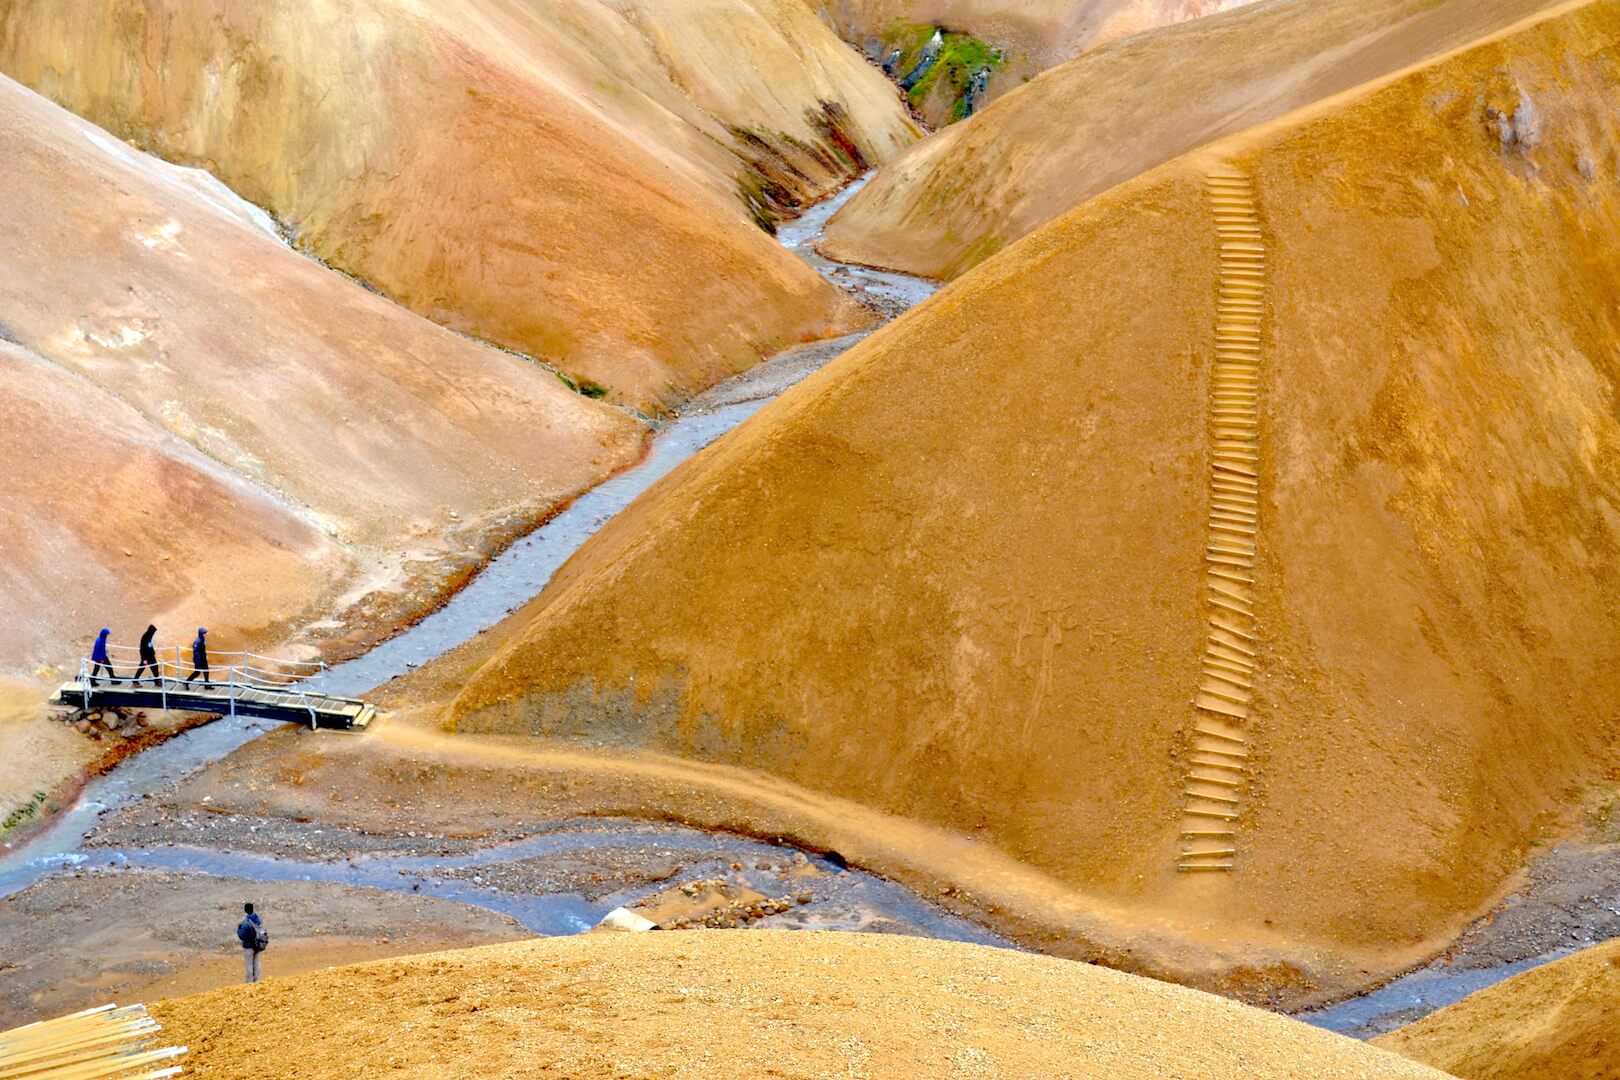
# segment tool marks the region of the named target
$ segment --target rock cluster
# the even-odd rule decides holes
[[[104,732],[111,734],[115,733],[122,738],[132,738],[151,725],[146,713],[115,707],[80,709],[59,714],[62,721],[75,727],[80,733],[99,740]]]
[[[806,889],[772,898],[765,897],[721,877],[683,883],[676,891],[694,903],[680,914],[666,916],[655,923],[662,930],[703,928],[720,929],[733,929],[747,926],[774,915],[782,914],[800,905],[808,905],[815,900],[814,890]],[[648,899],[638,906],[647,910],[669,893]],[[760,869],[770,869],[769,864],[761,860]]]

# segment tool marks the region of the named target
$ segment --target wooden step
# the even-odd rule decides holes
[[[1195,733],[1236,745],[1244,745],[1246,741],[1242,737],[1223,733],[1200,726],[1195,728]],[[1212,750],[1207,752],[1214,753],[1219,752]]]
[[[1234,780],[1227,778],[1219,778],[1202,776],[1195,774],[1190,774],[1189,779],[1193,781],[1205,783],[1232,788],[1239,788],[1243,786],[1243,781]]]

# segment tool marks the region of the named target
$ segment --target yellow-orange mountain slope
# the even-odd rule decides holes
[[[279,639],[291,626],[394,602],[422,605],[435,584],[448,559],[477,558],[559,502],[639,457],[647,429],[623,413],[578,395],[540,366],[467,340],[392,304],[285,247],[266,219],[206,175],[152,159],[4,77],[0,77],[0,187],[15,210],[0,234],[0,338],[6,340],[0,502],[5,554],[0,569],[0,670],[72,656],[73,642],[108,624],[131,642],[152,618],[170,629],[210,625],[220,648]]]
[[[186,1071],[202,1080],[279,1075],[321,1080],[385,1074],[402,1078],[560,1076],[572,1078],[755,1076],[1032,1077],[1144,1080],[1183,1075],[1208,1080],[1334,1080],[1376,1076],[1390,1080],[1439,1080],[1443,1074],[1383,1051],[1220,998],[1082,964],[970,945],[875,935],[749,931],[596,934],[460,950],[309,973],[160,1003],[153,1008],[168,1040],[189,1046]]]
[[[1056,68],[997,101],[992,107],[914,147],[881,171],[830,223],[823,247],[838,257],[934,277],[952,277],[1104,190],[1208,142],[1459,46],[1549,5],[1549,0],[1277,0],[1122,41]]]
[[[1466,1080],[1611,1080],[1620,1074],[1620,1035],[1615,1021],[1620,1012],[1620,941],[1610,941],[1506,980],[1375,1041],[1387,1049],[1430,1064]]]
[[[766,770],[804,787],[970,835],[1068,891],[1032,906],[1010,872],[985,875],[919,850],[912,864],[975,883],[980,910],[1049,947],[1292,1001],[1357,985],[1438,949],[1503,888],[1533,837],[1586,777],[1616,762],[1620,689],[1606,675],[1620,659],[1620,427],[1613,405],[1620,364],[1620,260],[1615,117],[1620,114],[1620,2],[1585,3],[1395,81],[1150,173],[1059,219],[863,343],[663,482],[600,533],[516,619],[527,626],[467,682],[450,717],[458,729],[565,735]],[[1177,872],[1187,849],[1232,853],[1233,871]],[[1093,925],[1072,910],[1113,913]]]
[[[289,227],[298,245],[435,321],[555,363],[633,403],[651,408],[730,374],[785,345],[841,331],[862,319],[846,298],[773,241],[750,216],[764,219],[899,151],[917,134],[892,86],[796,0],[580,0],[543,4],[519,0],[194,0],[181,4],[144,0],[110,6],[95,0],[21,0],[0,10],[0,70],[171,162],[203,166]]]

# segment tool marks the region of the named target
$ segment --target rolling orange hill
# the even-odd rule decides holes
[[[1107,189],[1202,145],[1460,46],[1549,6],[1548,0],[1277,0],[1119,41],[1056,68],[995,102],[993,107],[920,143],[880,172],[829,224],[823,248],[837,257],[933,277],[951,278]]]
[[[901,150],[919,134],[891,85],[796,0],[580,0],[542,5],[513,0],[450,4],[426,0],[140,2],[113,7],[91,0],[25,0],[0,11],[0,70],[118,135],[173,162],[204,167],[286,226],[298,246],[445,326],[554,363],[590,389],[645,409],[659,409],[788,345],[853,328],[865,317],[845,298],[758,227]]]
[[[187,1073],[206,1080],[291,1074],[311,1080],[386,1073],[404,1078],[468,1075],[497,1078],[552,1074],[580,1080],[628,1076],[870,1076],[901,1077],[1034,1076],[1121,1080],[1192,1076],[1207,1080],[1340,1080],[1372,1076],[1389,1080],[1441,1080],[1443,1074],[1390,1053],[1215,997],[1081,964],[983,947],[880,935],[751,931],[693,931],[643,934],[592,934],[438,953],[296,975],[160,1003],[152,1008],[168,1040],[188,1046]]]
[[[1277,1002],[1342,994],[1435,952],[1501,892],[1535,838],[1615,759],[1619,699],[1605,672],[1620,658],[1620,426],[1613,413],[1620,259],[1615,250],[1620,3],[1567,3],[1453,54],[1162,166],[1059,218],[860,345],[663,482],[580,550],[460,694],[448,718],[457,730],[529,733],[763,771],[816,799],[839,799],[977,841],[983,866],[924,842],[879,870],[975,882],[969,906],[1041,945]]]
[[[0,236],[0,362],[6,369],[0,468],[10,479],[0,505],[7,555],[0,579],[0,671],[65,659],[62,651],[107,625],[132,642],[151,619],[178,636],[208,624],[219,649],[276,642],[310,622],[403,617],[429,604],[457,567],[480,559],[570,496],[639,458],[648,431],[634,418],[570,391],[554,373],[439,328],[288,249],[265,218],[206,175],[152,159],[0,76],[0,183],[21,208]]]

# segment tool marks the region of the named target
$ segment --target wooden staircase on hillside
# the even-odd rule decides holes
[[[1211,463],[1205,561],[1207,639],[1195,701],[1178,870],[1185,872],[1228,872],[1235,868],[1236,834],[1250,762],[1246,732],[1258,653],[1253,590],[1259,518],[1259,398],[1261,390],[1261,348],[1265,298],[1265,249],[1251,179],[1236,169],[1215,170],[1207,177],[1207,196],[1216,225],[1219,247],[1219,293],[1209,408]]]

